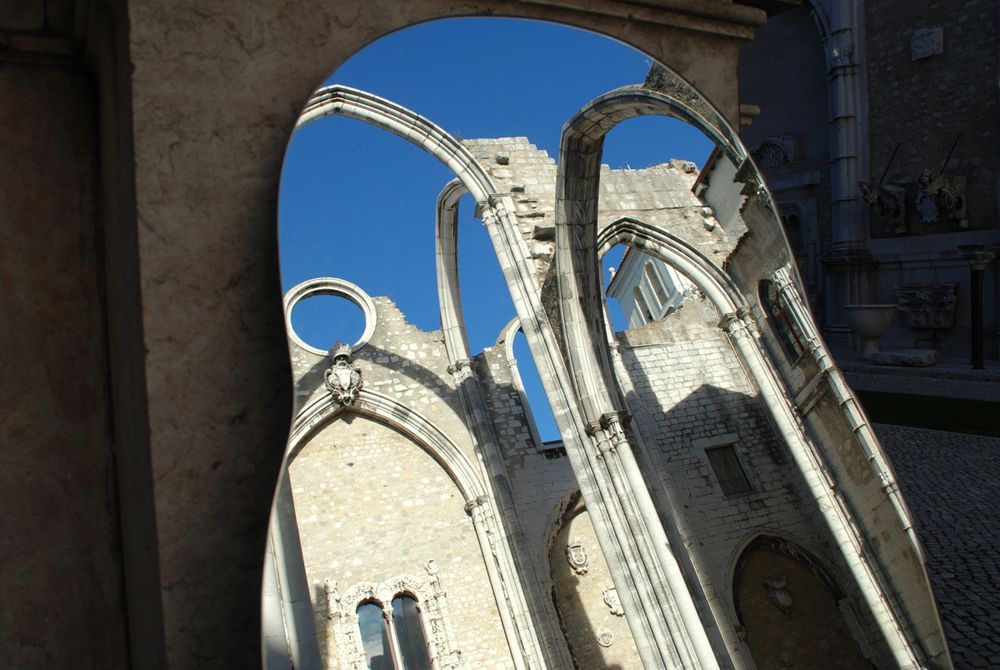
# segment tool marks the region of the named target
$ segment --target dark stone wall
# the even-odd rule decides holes
[[[879,177],[897,144],[901,146],[888,174],[886,183],[915,181],[926,168],[938,173],[957,135],[962,133],[946,172],[967,177],[968,217],[970,230],[997,227],[997,175],[1000,168],[1000,149],[998,145],[998,108],[997,3],[991,0],[970,0],[963,2],[911,2],[907,0],[883,0],[865,3],[867,74],[867,92],[870,116],[870,163],[873,180]],[[942,26],[944,53],[915,61],[911,59],[911,39],[915,29]],[[924,227],[916,216],[909,216],[912,233],[955,232],[954,226]],[[873,221],[872,236],[883,234]],[[907,208],[912,207],[912,195],[908,193]]]
[[[0,590],[5,596],[0,622],[0,667],[15,669],[47,667],[112,668],[126,665],[117,503],[110,421],[100,233],[96,225],[96,112],[92,81],[78,69],[0,63],[0,100],[18,103],[0,105],[0,141],[4,158],[0,163],[0,281],[3,293],[0,335],[0,365],[5,383],[0,388],[0,482],[4,513],[0,518],[0,543],[7,557],[0,564]]]

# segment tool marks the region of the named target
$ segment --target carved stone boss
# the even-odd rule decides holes
[[[325,386],[335,402],[344,405],[352,404],[363,385],[361,371],[357,366],[352,364],[351,346],[338,342],[330,349],[331,365],[324,373]]]

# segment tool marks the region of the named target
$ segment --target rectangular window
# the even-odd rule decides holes
[[[706,449],[706,455],[724,494],[728,496],[745,493],[752,490],[751,484],[736,453],[734,446],[730,444]]]

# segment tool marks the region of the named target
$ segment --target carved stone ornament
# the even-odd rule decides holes
[[[589,560],[585,550],[580,541],[576,539],[572,539],[567,545],[566,550],[567,561],[577,575],[583,575],[588,573],[588,568]]]
[[[751,149],[750,153],[759,168],[764,169],[779,167],[793,162],[795,154],[795,141],[793,137],[785,135],[764,138]]]
[[[613,633],[606,628],[600,628],[596,634],[596,639],[599,645],[606,648],[613,645],[615,638]]]
[[[324,372],[325,386],[330,393],[334,401],[340,404],[347,405],[352,403],[363,386],[361,371],[357,366],[352,365],[351,350],[350,346],[339,342],[330,349],[330,356],[332,360],[332,366]]]
[[[787,578],[778,576],[776,578],[765,580],[764,585],[767,590],[768,597],[771,604],[785,615],[789,615],[791,611],[792,601],[791,593],[788,589]]]
[[[904,234],[908,232],[906,225],[905,190],[902,186],[892,185],[877,186],[864,182],[858,182],[864,201],[869,204],[875,214],[883,218],[882,234]]]
[[[895,293],[901,311],[905,313],[907,325],[912,328],[921,328],[940,329],[954,327],[958,284],[954,283],[922,284],[912,283],[896,285]]]
[[[935,176],[930,170],[924,170],[919,177],[915,205],[923,223],[930,226],[943,224],[949,229],[968,229],[966,209],[966,177],[940,174]]]
[[[603,594],[603,598],[611,613],[616,616],[624,616],[625,613],[618,595],[616,587],[612,585],[604,589]]]

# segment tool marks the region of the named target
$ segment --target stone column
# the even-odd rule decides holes
[[[861,178],[862,121],[859,116],[862,81],[861,69],[857,59],[858,43],[858,10],[854,2],[837,1],[829,3],[829,19],[824,38],[827,69],[829,109],[831,204],[832,242],[822,260],[827,269],[824,292],[827,297],[825,320],[832,341],[842,348],[849,342],[849,328],[844,324],[843,305],[870,302],[872,259],[867,242],[868,237],[866,211],[861,205],[858,182]]]
[[[543,616],[544,604],[540,602],[541,585],[534,565],[527,556],[527,544],[515,510],[508,475],[478,379],[470,359],[459,359],[450,367],[479,457],[484,481],[496,506],[497,515],[490,514],[480,505],[472,516],[474,523],[486,523],[485,531],[490,539],[492,557],[484,554],[484,558],[494,562],[500,580],[494,584],[503,587],[496,594],[499,608],[505,609],[512,630],[507,631],[508,639],[517,640],[511,647],[512,653],[522,656],[516,661],[528,668],[544,668],[567,663],[568,650],[560,645],[561,637],[547,618]]]
[[[983,307],[983,282],[985,269],[997,258],[995,251],[986,249],[983,245],[960,245],[960,249],[964,258],[970,265],[970,360],[971,367],[978,370],[984,369]]]

